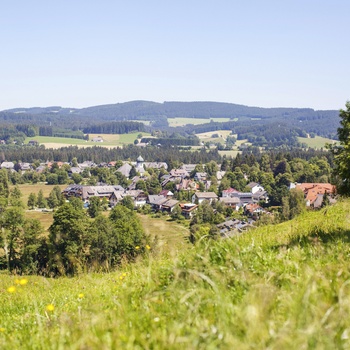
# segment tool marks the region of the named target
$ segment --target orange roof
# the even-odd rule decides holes
[[[304,183],[296,185],[296,189],[300,189],[304,192],[305,196],[305,199],[312,203],[317,199],[318,194],[322,194],[322,195],[327,192],[329,194],[331,194],[335,193],[335,187],[332,185],[328,183]]]

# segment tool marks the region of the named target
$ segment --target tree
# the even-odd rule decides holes
[[[35,193],[30,193],[28,199],[27,205],[30,209],[34,209],[34,208],[37,204],[37,198]]]
[[[337,189],[338,193],[348,196],[350,195],[350,101],[346,101],[346,110],[340,109],[339,115],[341,119],[340,124],[342,125],[338,129],[338,136],[340,143],[339,145],[335,145],[329,146],[334,156],[334,161],[335,165],[334,172],[338,180]]]
[[[122,202],[121,200],[122,205],[131,210],[134,210],[134,201],[132,197],[130,196],[125,196],[122,200]]]
[[[102,210],[102,207],[101,202],[99,197],[93,196],[95,197],[90,197],[89,200],[88,213],[90,217],[94,218],[98,216]]]
[[[9,198],[9,202],[11,206],[22,207],[24,207],[24,205],[21,199],[22,195],[22,194],[18,186],[17,185],[12,189],[11,189]]]
[[[304,211],[305,211],[306,207],[303,191],[298,189],[291,189],[288,195],[288,196],[282,198],[282,218],[285,220],[293,219],[296,216],[300,214]]]
[[[49,208],[53,209],[57,207],[60,203],[56,193],[53,189],[50,193],[47,201]]]
[[[55,213],[53,217],[53,222],[49,229],[49,239],[51,246],[52,253],[51,268],[55,273],[66,274],[73,274],[81,269],[85,264],[85,251],[88,235],[89,220],[83,209],[81,200],[77,198],[73,198],[72,201],[61,206]]]
[[[184,216],[182,215],[182,211],[179,205],[176,205],[172,211],[170,215],[173,220],[179,220],[184,219]]]
[[[45,197],[44,199],[43,191],[40,189],[38,193],[37,202],[37,203],[38,208],[45,208],[47,207],[47,203]]]

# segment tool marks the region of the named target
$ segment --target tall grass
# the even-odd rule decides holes
[[[175,257],[168,255],[157,255],[156,248],[134,264],[122,266],[119,271],[107,274],[84,274],[78,277],[51,279],[34,276],[25,277],[29,282],[23,286],[19,277],[0,275],[0,344],[7,349],[232,349],[334,349],[349,348],[350,324],[350,241],[350,202],[344,202],[316,213],[307,213],[295,220],[278,225],[259,228],[237,238],[217,241],[203,241],[195,246],[186,249]],[[7,289],[13,285],[17,290],[11,294]],[[48,305],[54,305],[53,312],[46,309]]]

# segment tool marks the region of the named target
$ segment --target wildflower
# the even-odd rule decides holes
[[[83,297],[84,299],[84,294],[82,293],[81,292],[78,296],[78,298],[82,299]]]
[[[155,317],[154,320],[154,322],[159,322],[160,320],[160,318],[159,317]]]
[[[124,277],[126,277],[126,273],[125,272],[121,275]]]
[[[23,278],[19,280],[19,284],[23,286],[27,284],[28,282],[29,281],[25,278]]]
[[[140,248],[141,247],[137,246],[136,245],[135,250],[139,250]]]
[[[10,293],[15,293],[16,291],[16,287],[15,286],[11,286],[6,290]]]
[[[149,250],[152,248],[148,245],[146,245],[146,249]]]
[[[1,333],[5,332],[5,328],[1,327],[0,329],[0,333]]]
[[[15,279],[15,282],[14,280],[15,284],[19,285],[20,284],[20,280],[19,279]]]
[[[53,304],[49,304],[46,306],[46,310],[51,312],[54,311],[55,307]]]
[[[118,278],[121,280],[123,280],[124,277],[122,275]]]

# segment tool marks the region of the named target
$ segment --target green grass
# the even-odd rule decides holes
[[[350,347],[350,264],[349,260],[350,252],[350,202],[346,201],[318,212],[307,213],[296,219],[276,226],[261,227],[237,238],[202,242],[193,247],[185,247],[174,256],[167,253],[157,254],[158,248],[153,245],[151,252],[133,264],[121,266],[120,270],[106,274],[83,274],[77,277],[52,279],[29,275],[27,285],[16,285],[16,276],[1,275],[0,343],[4,349],[241,349],[345,349]],[[8,293],[9,286],[16,286],[16,293]],[[52,311],[45,310],[50,303],[56,308]]]
[[[180,118],[168,118],[168,120],[169,126],[173,127],[186,125],[189,124],[197,125],[202,124],[210,123],[212,119],[215,122],[225,122],[230,121],[230,118],[214,118],[210,119],[198,118],[182,118],[178,117]]]
[[[134,141],[140,133],[139,131],[134,133],[126,134],[89,134],[89,141],[79,139],[56,137],[38,136],[31,138],[29,138],[24,142],[27,143],[31,140],[35,140],[42,144],[47,148],[56,148],[68,146],[75,145],[79,147],[94,147],[92,146],[110,147],[108,148],[121,146],[129,144],[133,144]],[[101,136],[105,142],[95,142],[91,141],[93,137],[98,137],[96,136]],[[150,136],[150,133],[141,132],[142,136]]]
[[[326,142],[327,143],[332,144],[336,142],[335,140],[330,139],[318,136],[314,137],[316,138],[308,138],[298,137],[298,141],[301,143],[303,143],[307,144],[307,146],[311,148],[315,148],[319,149],[325,147]]]

